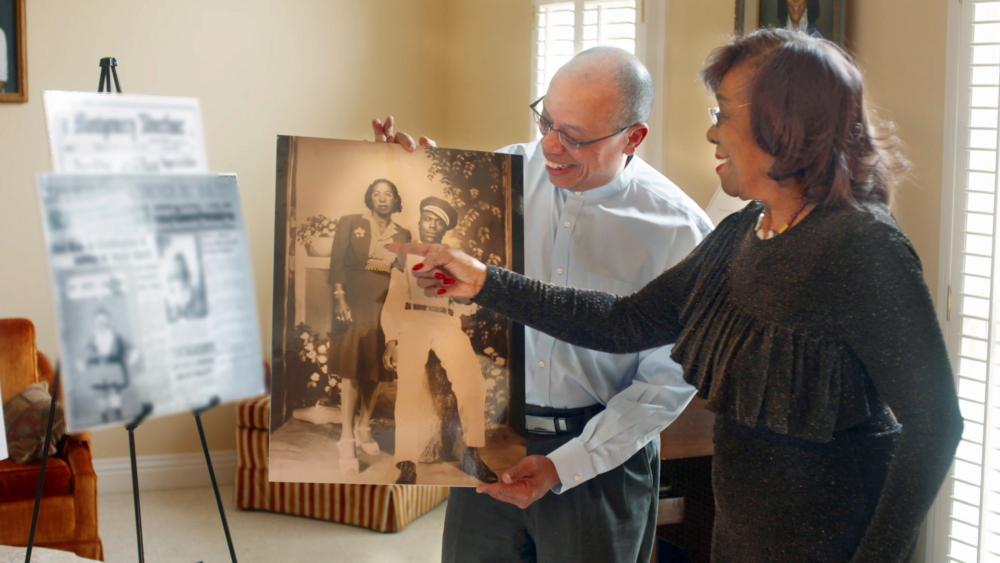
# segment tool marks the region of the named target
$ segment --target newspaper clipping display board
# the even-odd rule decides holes
[[[521,156],[472,151],[422,148],[410,153],[393,144],[282,136],[278,137],[272,387],[269,474],[270,481],[472,486],[491,480],[526,455],[523,434],[523,329],[485,309],[444,297],[425,297],[409,270],[421,258],[394,254],[384,249],[385,242],[441,242],[463,249],[486,262],[518,270],[522,262]]]
[[[200,173],[208,170],[198,99],[190,98],[53,91],[45,91],[44,98],[54,173]]]
[[[55,174],[40,176],[38,189],[58,317],[67,424],[71,432],[129,423],[148,407],[155,417],[206,406],[215,398],[224,403],[261,394],[264,390],[259,327],[245,230],[235,175],[76,175]]]

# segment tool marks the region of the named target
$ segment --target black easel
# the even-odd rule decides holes
[[[224,530],[231,559],[233,563],[237,561],[236,555],[225,512],[214,470],[201,418],[202,413],[220,404],[220,398],[217,396],[213,396],[209,403],[203,407],[192,410],[196,423],[212,486],[215,496],[217,506]]]
[[[42,454],[39,479],[36,492],[31,525],[26,550],[25,563],[30,562],[37,525],[44,483],[52,437],[56,406],[56,400],[58,396],[60,379],[60,363],[57,364],[53,379],[53,387],[51,391],[51,398],[45,437]]]
[[[105,57],[100,60],[101,73],[100,76],[98,92],[102,93],[106,92],[111,94],[111,79],[113,78],[115,87],[117,93],[122,93],[116,69],[117,65],[117,60],[113,57]]]
[[[139,563],[144,563],[144,551],[142,535],[141,516],[134,431],[153,412],[153,405],[144,402],[141,411],[133,421],[125,426],[128,432],[138,556]],[[32,549],[34,541],[52,435],[60,375],[59,363],[57,365],[54,380],[40,473],[35,500],[31,527],[27,546],[25,563],[30,563]],[[217,395],[212,397],[207,405],[192,410],[196,423],[211,482],[225,534],[232,563],[236,563],[237,559],[222,500],[201,419],[201,414],[221,403],[220,399]],[[101,70],[98,93],[111,93],[111,82],[112,78],[117,93],[122,93],[116,69],[118,61],[113,56],[100,59]]]
[[[153,407],[148,403],[144,403],[138,416],[130,423],[124,426],[128,433],[131,470],[131,474],[135,517],[138,555],[138,562],[144,563],[144,552],[141,521],[141,516],[139,490],[137,468],[137,459],[135,447],[134,432],[137,427],[152,413]]]

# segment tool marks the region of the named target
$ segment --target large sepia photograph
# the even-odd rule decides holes
[[[523,419],[523,346],[521,328],[469,302],[425,295],[410,271],[421,257],[394,254],[383,247],[390,242],[443,243],[463,249],[490,264],[521,270],[521,165],[518,156],[473,151],[421,148],[411,153],[394,144],[279,136],[278,140],[276,212],[273,354],[269,472],[270,481],[471,486],[496,480],[499,474],[524,456]]]

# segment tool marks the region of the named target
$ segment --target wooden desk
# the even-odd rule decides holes
[[[709,562],[711,535],[714,518],[714,500],[711,490],[711,456],[715,453],[712,441],[715,414],[705,409],[705,401],[695,398],[676,421],[661,433],[661,485],[670,486],[669,498],[660,499],[662,525],[658,527],[657,536],[685,554],[684,560],[690,563]],[[659,553],[654,553],[653,561],[658,561]],[[666,554],[664,560],[672,560]]]
[[[660,454],[661,459],[666,460],[710,456],[714,453],[712,439],[715,414],[705,409],[705,401],[695,397],[678,419],[665,429],[660,436],[661,443]]]

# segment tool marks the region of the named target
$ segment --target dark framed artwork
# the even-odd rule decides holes
[[[27,82],[25,22],[25,0],[0,0],[0,102],[15,103],[23,103],[27,101]]]
[[[282,482],[407,483],[472,487],[490,477],[474,460],[476,456],[497,476],[526,454],[523,430],[523,328],[471,303],[422,294],[410,270],[421,257],[395,254],[383,248],[389,242],[444,243],[462,249],[488,263],[518,270],[522,269],[521,156],[451,149],[420,149],[411,153],[394,144],[279,136],[277,150],[269,480]],[[401,467],[408,461],[416,474],[410,482]]]
[[[735,32],[739,34],[748,33],[758,28],[767,27],[794,29],[829,39],[843,46],[845,42],[846,10],[846,0],[737,0],[736,5]]]

